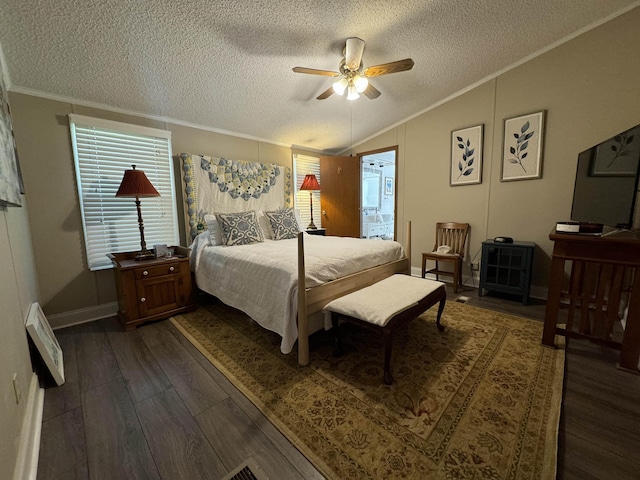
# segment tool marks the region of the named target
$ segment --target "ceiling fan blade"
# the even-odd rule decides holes
[[[378,98],[381,94],[381,92],[377,89],[376,89],[370,82],[367,87],[364,91],[363,93],[370,99],[374,99]]]
[[[411,70],[414,65],[414,61],[410,58],[397,61],[379,65],[366,68],[364,71],[364,75],[367,77],[372,77],[394,73]]]
[[[294,67],[292,70],[297,73],[311,74],[316,75],[320,75],[334,77],[340,76],[339,72],[330,71],[314,69],[302,67]]]
[[[334,92],[334,91],[333,87],[331,87],[322,93],[317,97],[315,98],[318,100],[323,100],[327,98],[333,94]]]
[[[351,37],[346,40],[345,55],[345,66],[350,70],[354,71],[358,69],[362,60],[363,53],[365,44],[364,40],[356,37]]]

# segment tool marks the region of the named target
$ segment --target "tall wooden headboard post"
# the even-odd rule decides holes
[[[407,221],[406,232],[406,238],[405,253],[408,260],[407,275],[411,275],[411,220]]]

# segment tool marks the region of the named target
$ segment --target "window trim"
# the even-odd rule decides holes
[[[293,153],[293,167],[294,207],[299,211],[304,229],[310,221],[309,196],[307,192],[302,192],[306,196],[304,201],[306,205],[299,205],[299,198],[298,196],[301,192],[299,189],[304,179],[304,175],[313,172],[316,176],[321,186],[322,184],[320,174],[320,157],[307,154],[303,154]],[[318,228],[322,228],[321,199],[321,191],[313,191],[312,195],[314,207],[314,222]],[[312,172],[308,171],[304,173],[298,174],[298,159],[307,164],[313,163],[317,165],[317,171]],[[311,159],[318,160],[312,162]]]
[[[104,236],[89,236],[83,191],[83,177],[81,173],[81,162],[79,156],[76,127],[93,128],[129,135],[166,140],[167,169],[163,168],[164,172],[168,171],[169,181],[167,186],[153,185],[157,188],[164,191],[163,195],[170,195],[170,220],[173,225],[173,239],[169,234],[165,240],[174,245],[179,244],[179,238],[180,234],[176,204],[175,174],[171,143],[171,132],[165,130],[74,114],[69,114],[69,123],[78,198],[82,222],[85,260],[90,271],[95,271],[113,268],[111,262],[106,258],[106,254],[111,252],[105,252],[105,262],[90,261],[89,252],[101,249],[90,248],[91,240],[99,239],[103,240]],[[149,242],[147,230],[145,232],[145,240],[147,240],[148,248],[153,248],[152,243],[159,243],[154,241]],[[126,168],[131,168],[131,164],[136,164],[135,160],[131,160],[127,165],[123,165],[123,175]],[[136,212],[135,202],[131,198],[131,211]],[[138,224],[135,220],[134,229],[138,231]],[[144,219],[145,207],[143,203],[142,214]],[[164,160],[164,152],[158,156]],[[139,249],[139,233],[138,235],[138,251]]]

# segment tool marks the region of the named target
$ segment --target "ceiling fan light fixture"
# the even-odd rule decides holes
[[[356,85],[350,84],[348,88],[348,92],[347,97],[348,100],[354,100],[358,99],[360,95],[359,94],[355,86]]]
[[[360,93],[364,92],[368,86],[369,83],[367,78],[365,76],[357,75],[356,74],[355,81],[355,87],[357,92]]]
[[[326,90],[316,97],[317,100],[324,100],[336,93],[341,96],[346,92],[348,100],[357,100],[362,93],[371,100],[378,98],[382,93],[369,82],[368,78],[411,70],[414,65],[413,59],[409,58],[364,68],[362,58],[365,43],[362,39],[355,37],[349,37],[346,42],[343,52],[344,56],[339,63],[338,71],[322,70],[303,67],[294,67],[292,72],[299,73],[334,77],[332,85]]]
[[[339,95],[343,95],[346,88],[347,88],[348,84],[348,83],[347,79],[343,77],[339,80],[333,84],[333,91]]]

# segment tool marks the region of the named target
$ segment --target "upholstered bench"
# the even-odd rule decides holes
[[[444,327],[440,323],[441,316],[446,303],[446,292],[444,283],[402,274],[395,274],[374,284],[333,300],[323,308],[323,312],[331,312],[332,325],[336,333],[337,343],[336,355],[342,355],[342,341],[339,325],[339,320],[343,320],[383,332],[384,342],[384,383],[390,385],[393,380],[390,370],[390,361],[394,329],[406,324],[437,303],[439,304],[436,322],[438,330],[443,331]]]

